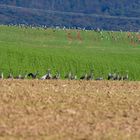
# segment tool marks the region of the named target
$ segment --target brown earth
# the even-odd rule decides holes
[[[28,139],[35,140],[41,139],[54,140],[58,139],[63,140],[94,140],[92,139],[101,140],[140,140],[140,82],[117,82],[101,81],[97,82],[93,81],[90,82],[86,81],[37,81],[39,80],[31,81],[28,80],[24,81],[4,80],[0,82],[0,139],[8,139],[12,140],[17,139]]]

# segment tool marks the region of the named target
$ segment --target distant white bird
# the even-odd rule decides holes
[[[39,79],[41,80],[45,80],[46,78],[46,76],[47,74],[43,76]]]
[[[98,81],[105,80],[102,78],[104,77],[99,77],[94,80]]]
[[[71,74],[70,80],[77,80],[77,75],[73,74]]]
[[[7,78],[8,79],[14,79],[13,75],[10,73]]]
[[[114,74],[110,73],[109,72],[107,80],[108,79],[109,80],[113,80],[113,75]]]
[[[123,76],[123,80],[128,80],[129,79],[128,72],[129,71],[126,71],[126,74],[127,75]]]
[[[1,71],[0,78],[0,79],[4,79],[3,71],[2,73]]]
[[[22,77],[20,73],[19,75],[14,78],[16,79],[22,79]]]
[[[48,69],[47,74],[46,74],[39,79],[41,80],[52,79],[51,71],[52,70]]]
[[[51,70],[49,68],[46,76],[46,79],[52,79]]]

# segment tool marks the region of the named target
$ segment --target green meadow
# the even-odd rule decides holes
[[[138,33],[118,32],[111,32],[103,31],[103,32],[75,30],[50,29],[17,27],[11,26],[12,27],[4,26],[0,26],[0,71],[3,71],[5,77],[11,71],[16,77],[19,73],[24,74],[26,71],[35,73],[38,69],[39,73],[39,77],[45,74],[47,69],[51,69],[52,73],[55,75],[56,71],[60,71],[62,77],[70,71],[78,76],[78,77],[82,75],[86,72],[89,73],[93,68],[95,77],[102,77],[106,78],[109,72],[117,72],[121,74],[126,74],[127,70],[129,73],[130,80],[140,80],[140,41],[138,37]]]

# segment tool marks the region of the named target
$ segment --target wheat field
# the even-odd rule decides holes
[[[59,71],[63,80],[65,76],[69,71],[76,74],[78,78],[82,75],[89,72],[94,69],[94,77],[102,77],[106,80],[108,73],[118,73],[121,75],[125,75],[127,70],[129,73],[129,80],[134,81],[140,81],[140,75],[139,73],[140,69],[140,35],[139,33],[103,31],[99,32],[93,31],[71,30],[54,29],[32,28],[19,27],[9,26],[11,27],[4,26],[0,26],[0,73],[3,72],[6,78],[11,71],[15,77],[19,74],[23,75],[27,72],[29,73],[31,72],[36,73],[36,71],[39,71],[39,77],[45,74],[47,69],[51,69],[52,74],[56,74],[57,71]]]
[[[94,140],[92,139],[101,140],[139,140],[140,138],[140,82],[126,82],[128,81],[121,82],[99,81],[100,82],[90,81],[62,81],[64,80],[57,81],[23,80],[1,80],[0,83],[0,139],[5,140],[9,139],[16,140],[22,139],[37,140],[41,139],[50,140]]]

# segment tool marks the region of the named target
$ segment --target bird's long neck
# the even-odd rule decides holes
[[[51,74],[50,70],[48,70],[47,75],[50,75]]]
[[[3,71],[1,74],[1,75],[2,80],[4,76],[3,75]]]
[[[60,77],[60,73],[58,71],[57,76]]]
[[[128,74],[126,74],[126,78],[128,78]]]

